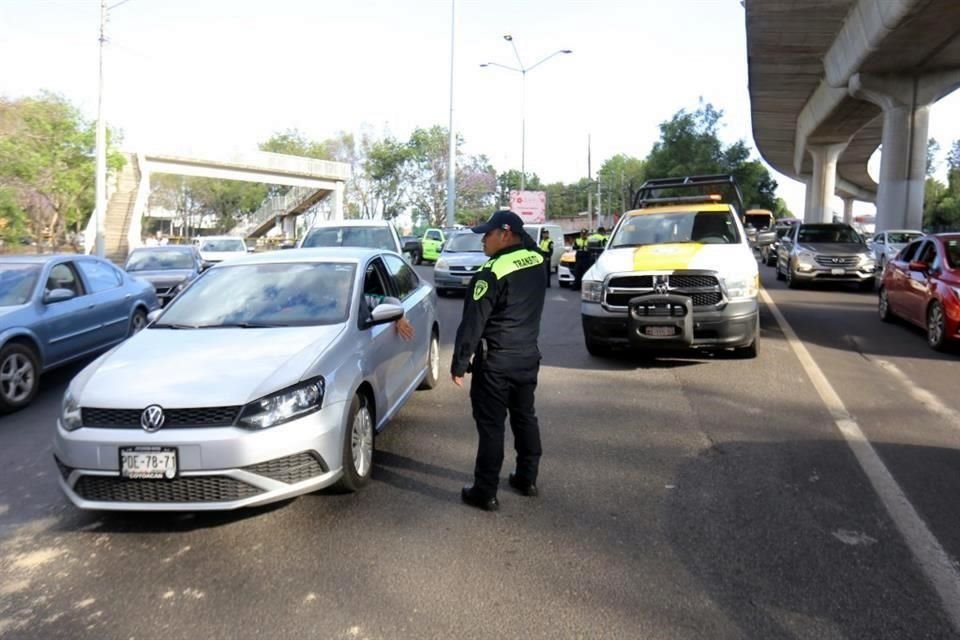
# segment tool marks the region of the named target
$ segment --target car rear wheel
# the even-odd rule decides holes
[[[776,279],[780,281],[784,280],[785,278],[780,268],[779,260],[777,260],[776,264],[775,262]]]
[[[29,346],[18,343],[13,343],[5,345],[0,352],[0,413],[7,413],[18,410],[28,405],[35,397],[38,389],[39,371],[39,361],[37,356]]]
[[[133,336],[147,326],[148,322],[147,314],[143,310],[138,308],[134,312],[130,322],[128,337]]]
[[[375,446],[375,436],[372,416],[368,406],[367,399],[361,394],[356,394],[352,400],[344,433],[342,462],[343,474],[338,484],[339,488],[347,492],[355,492],[367,484],[370,478]]]
[[[440,375],[439,339],[435,330],[431,335],[425,378],[419,386],[420,389],[433,389],[437,385]]]
[[[941,351],[945,349],[946,345],[945,317],[942,305],[939,302],[935,301],[930,304],[927,313],[927,337],[929,346],[936,350]]]
[[[894,318],[893,314],[890,308],[887,291],[885,288],[881,288],[878,297],[878,311],[880,318],[883,322],[892,322]]]

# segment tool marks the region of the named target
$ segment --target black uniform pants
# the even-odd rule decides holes
[[[551,281],[552,257],[551,253],[546,253],[546,252],[542,254],[544,258],[546,271],[546,287],[549,288],[551,287]]]
[[[594,262],[591,255],[587,250],[576,250],[575,275],[575,281],[573,287],[576,291],[581,289],[583,276]]]
[[[504,370],[486,368],[483,363],[473,371],[470,391],[473,413],[478,432],[479,440],[475,469],[475,488],[485,496],[496,496],[504,455],[505,420],[508,413],[513,434],[517,460],[516,473],[521,483],[536,483],[540,458],[542,453],[538,421],[534,410],[534,396],[539,368],[539,361],[531,365]]]

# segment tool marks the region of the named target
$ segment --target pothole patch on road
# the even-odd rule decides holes
[[[833,537],[845,544],[853,546],[867,546],[875,544],[879,541],[863,532],[843,529],[832,532]]]

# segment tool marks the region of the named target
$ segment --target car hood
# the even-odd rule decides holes
[[[154,271],[141,271],[127,272],[132,276],[148,282],[152,284],[165,283],[178,283],[193,276],[194,272],[191,270],[156,270]]]
[[[486,263],[489,259],[486,255],[481,252],[455,252],[453,253],[444,253],[440,256],[450,266],[478,267]]]
[[[591,269],[587,279],[600,280],[608,273],[639,271],[707,270],[727,274],[757,273],[756,260],[748,246],[740,244],[730,245],[687,243],[659,244],[609,249],[604,251]]]
[[[869,251],[864,245],[855,243],[802,243],[798,245],[798,249],[809,251],[818,254],[841,255],[857,255]]]
[[[107,408],[142,408],[154,403],[169,408],[210,407],[241,405],[296,383],[310,372],[310,367],[344,329],[342,325],[261,329],[173,329],[151,328],[142,331],[90,365],[76,377],[72,385],[74,396],[81,406]]]

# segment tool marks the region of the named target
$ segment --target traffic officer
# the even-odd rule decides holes
[[[544,259],[530,237],[524,232],[522,219],[512,211],[498,211],[485,223],[473,228],[472,232],[483,234],[483,250],[490,259],[474,276],[465,297],[462,319],[456,334],[451,369],[453,383],[462,388],[465,373],[472,372],[470,398],[479,438],[473,485],[463,488],[461,496],[465,504],[489,511],[500,508],[496,497],[504,455],[505,420],[508,412],[516,450],[516,472],[509,475],[509,485],[522,495],[537,496],[536,482],[541,454],[539,426],[533,405],[541,355],[537,345],[545,295]]]
[[[580,290],[582,278],[588,268],[589,259],[588,246],[588,232],[586,228],[582,228],[580,232],[580,236],[574,239],[573,243],[573,247],[575,251],[575,268],[573,290]]]
[[[551,277],[552,257],[554,248],[553,242],[550,238],[549,232],[547,229],[543,229],[541,233],[541,240],[539,244],[539,251],[543,254],[546,271],[546,287],[549,288],[551,287],[550,281]]]

